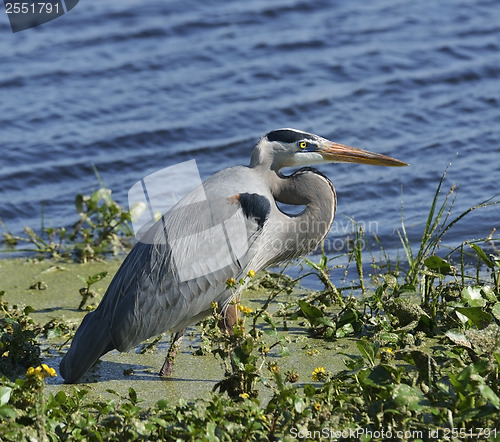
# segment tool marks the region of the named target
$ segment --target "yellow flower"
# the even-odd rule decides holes
[[[246,393],[241,393],[239,396],[244,399],[248,399],[249,398],[249,394],[245,392]]]
[[[319,381],[325,378],[326,376],[326,372],[324,367],[320,366],[313,371],[311,378],[314,381]]]
[[[253,309],[250,308],[246,306],[242,306],[240,303],[238,306],[238,310],[245,314],[249,314],[253,312]]]
[[[236,280],[233,278],[229,278],[226,280],[226,284],[228,287],[232,287],[236,285]]]
[[[44,376],[40,373],[42,373],[42,367],[39,366],[35,368],[33,367],[29,367],[26,373],[26,376],[29,377],[38,377],[39,379],[43,379]]]
[[[291,383],[294,383],[298,381],[299,377],[298,373],[292,370],[286,372],[286,380]]]
[[[321,407],[321,404],[317,402],[314,406],[315,410],[319,411]]]
[[[248,272],[248,276],[251,278],[255,277],[255,273],[256,274],[254,270],[249,270]]]
[[[382,347],[380,350],[379,354],[376,356],[380,358],[382,362],[387,363],[395,359],[395,353],[393,349],[389,347]]]
[[[273,373],[279,373],[279,367],[277,363],[275,362],[270,362],[268,365],[268,369]]]
[[[47,366],[46,364],[43,364],[41,365],[43,369],[47,374],[48,376],[53,377],[57,376],[55,369],[52,368]]]
[[[26,376],[30,377],[31,376],[35,376],[39,378],[39,379],[43,379],[46,377],[50,376],[52,377],[57,376],[56,372],[53,368],[49,367],[45,364],[42,364],[42,365],[35,368],[34,367],[30,367],[27,369]]]
[[[309,356],[319,355],[320,353],[321,352],[317,349],[311,349],[313,350],[308,350],[306,351],[306,355]]]

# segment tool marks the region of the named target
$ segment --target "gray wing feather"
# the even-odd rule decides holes
[[[232,168],[207,180],[201,189],[194,191],[160,219],[135,246],[119,269],[99,307],[103,312],[102,318],[107,318],[112,343],[119,351],[125,351],[146,339],[169,330],[177,332],[210,312],[212,302],[224,303],[233,295],[226,285],[227,278],[237,278],[246,273],[254,255],[252,246],[258,237],[262,226],[262,219],[257,220],[242,214],[241,206],[230,201],[231,196],[245,190],[244,180],[228,179],[228,173],[237,174],[251,182],[248,168]],[[227,182],[240,182],[238,189],[232,189]],[[251,188],[252,193],[267,192],[266,188],[260,189]]]
[[[66,382],[75,382],[105,353],[115,348],[124,352],[146,339],[169,330],[179,331],[210,313],[212,301],[224,306],[233,295],[226,285],[227,278],[239,279],[251,269],[257,271],[269,263],[274,254],[265,249],[266,238],[271,238],[267,232],[267,220],[271,207],[272,197],[265,184],[253,170],[245,167],[237,167],[222,171],[210,178],[200,187],[184,198],[149,229],[131,251],[111,282],[98,308],[86,316],[76,333],[69,350],[60,363],[60,371]],[[233,197],[243,193],[254,195],[238,199]]]

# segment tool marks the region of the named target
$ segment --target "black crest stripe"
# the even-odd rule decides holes
[[[267,139],[270,141],[275,141],[287,143],[293,143],[301,140],[310,138],[310,135],[306,133],[298,131],[286,129],[280,129],[272,131],[267,134]]]

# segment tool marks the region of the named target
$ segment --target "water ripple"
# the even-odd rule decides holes
[[[462,182],[457,208],[467,207],[498,192],[495,178],[500,171],[500,117],[498,110],[500,11],[493,0],[409,3],[393,0],[367,3],[287,0],[246,2],[154,1],[141,5],[132,0],[103,2],[87,0],[62,18],[31,31],[13,34],[1,22],[0,114],[2,161],[0,165],[0,216],[15,233],[25,225],[39,226],[41,199],[46,201],[45,217],[56,225],[72,222],[74,194],[90,191],[98,185],[91,165],[95,165],[120,202],[125,205],[128,188],[139,178],[166,166],[195,157],[203,177],[234,164],[248,164],[252,145],[264,132],[277,127],[290,126],[312,131],[342,142],[393,155],[411,163],[405,170],[381,169],[341,164],[321,166],[337,187],[341,212],[358,219],[379,221],[382,235],[391,236],[399,222],[402,187],[407,217],[415,224],[415,237],[438,181],[448,163],[453,162],[445,185]],[[479,235],[495,226],[499,214],[493,210],[459,228],[451,243],[468,231]]]

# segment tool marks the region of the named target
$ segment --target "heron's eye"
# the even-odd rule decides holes
[[[303,149],[305,149],[308,145],[308,143],[304,141],[303,141],[299,143],[299,147]]]

